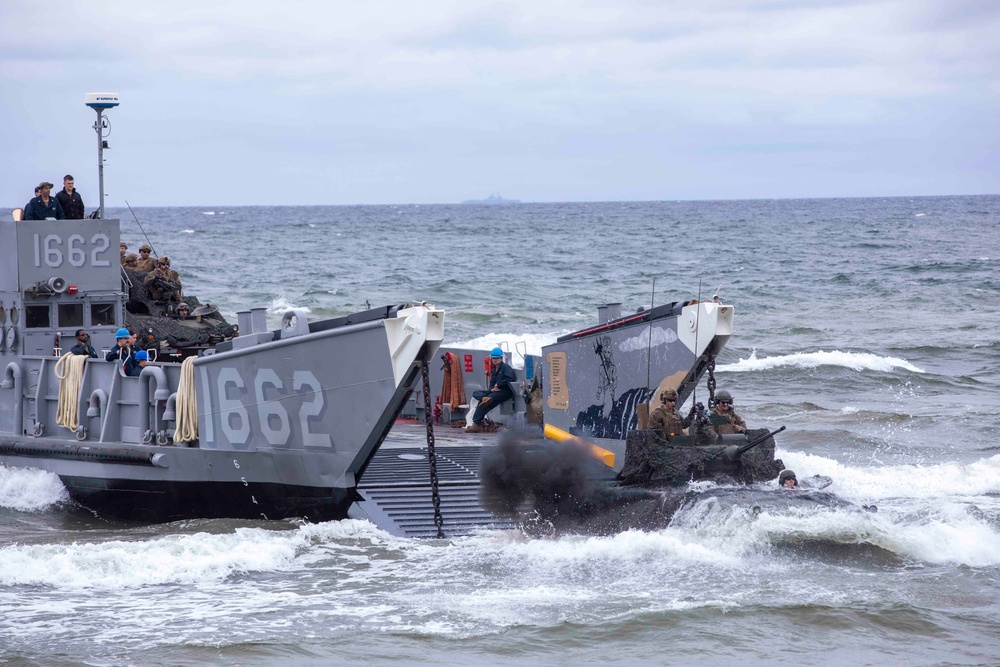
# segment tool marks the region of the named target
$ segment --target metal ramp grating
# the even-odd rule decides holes
[[[380,449],[373,457],[357,489],[363,500],[355,504],[351,511],[351,517],[368,519],[391,534],[406,537],[435,538],[437,533],[434,522],[426,447]],[[437,447],[437,469],[444,531],[447,538],[467,535],[479,529],[508,529],[515,525],[512,520],[498,519],[481,507],[478,496],[479,487],[478,468],[482,446]]]

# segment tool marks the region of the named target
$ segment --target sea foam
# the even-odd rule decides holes
[[[758,358],[755,351],[746,359],[741,359],[735,363],[717,365],[716,372],[746,372],[770,370],[783,367],[814,368],[821,366],[840,366],[859,371],[864,370],[872,370],[882,372],[891,372],[897,369],[903,369],[917,374],[925,371],[898,357],[882,356],[868,353],[833,351],[828,352],[820,350],[816,352],[788,354],[762,358]]]
[[[30,468],[11,468],[0,466],[0,506],[21,511],[37,511],[68,500],[68,493],[57,475],[46,471]]]

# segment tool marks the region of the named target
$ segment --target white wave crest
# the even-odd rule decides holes
[[[69,496],[59,477],[52,473],[34,468],[11,468],[0,466],[0,506],[22,511],[37,511],[68,500]]]
[[[219,582],[236,573],[284,570],[290,568],[298,556],[314,544],[340,540],[378,541],[382,538],[394,539],[364,521],[347,520],[304,526],[294,530],[269,530],[261,528],[239,528],[228,534],[197,533],[169,535],[146,540],[30,544],[0,547],[0,559],[5,564],[0,570],[0,586],[41,585],[67,589],[99,589],[124,590],[137,587],[172,583],[201,584],[212,581]]]
[[[185,229],[180,231],[182,232],[180,233],[190,234],[194,234],[195,232],[195,230],[191,229]]]
[[[267,309],[268,314],[272,316],[282,316],[286,311],[294,309],[301,310],[308,314],[312,312],[309,307],[296,305],[289,300],[284,294],[280,294],[272,300]]]
[[[794,469],[800,478],[817,474],[831,477],[834,481],[832,489],[840,496],[857,501],[891,498],[929,499],[952,498],[971,498],[1000,493],[1000,455],[965,464],[950,462],[927,465],[908,465],[873,467],[854,467],[843,464],[833,459],[806,453],[779,451],[777,455],[789,467]]]
[[[816,352],[804,353],[796,353],[771,357],[757,358],[755,350],[748,359],[740,359],[737,363],[719,365],[715,370],[726,372],[747,372],[767,370],[784,367],[814,368],[825,365],[846,367],[857,371],[868,370],[883,372],[890,372],[896,369],[902,369],[916,373],[926,372],[903,359],[889,356],[881,356],[869,353],[845,352],[836,350],[828,352],[820,350]]]

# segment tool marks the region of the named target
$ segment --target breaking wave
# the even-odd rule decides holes
[[[798,353],[761,358],[757,358],[755,350],[748,359],[741,359],[735,363],[718,365],[716,371],[742,372],[762,371],[785,367],[814,368],[821,366],[839,366],[859,371],[864,370],[872,370],[882,372],[891,372],[897,369],[901,369],[916,373],[926,372],[902,358],[855,352],[844,352],[836,350],[828,352],[821,350],[816,352]]]
[[[68,493],[57,475],[46,471],[30,468],[11,468],[0,466],[0,507],[23,511],[38,511],[69,500]]]

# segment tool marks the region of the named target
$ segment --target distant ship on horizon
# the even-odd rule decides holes
[[[464,200],[462,204],[489,205],[499,205],[518,204],[523,203],[519,200],[515,199],[505,199],[498,193],[492,193],[487,199],[478,199]]]

